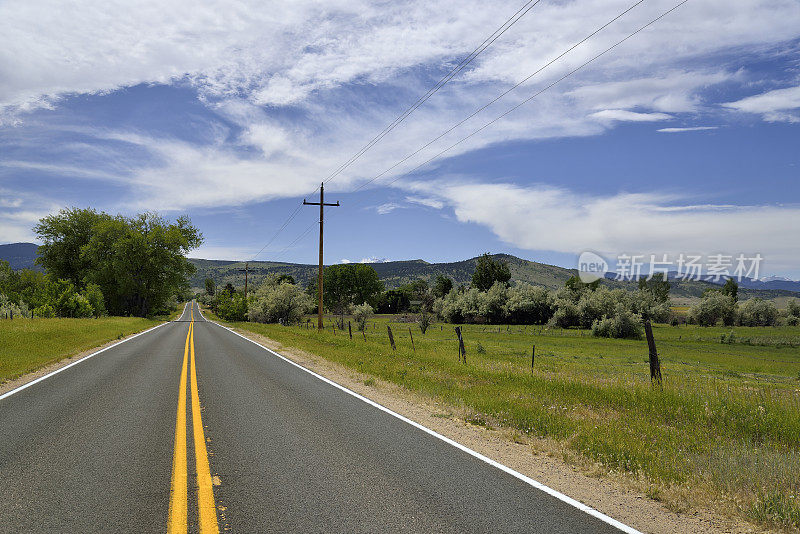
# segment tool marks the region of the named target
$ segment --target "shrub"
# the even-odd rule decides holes
[[[44,318],[51,318],[55,317],[55,309],[49,304],[44,304],[38,307],[33,310],[32,315],[33,317]]]
[[[641,316],[633,313],[620,304],[617,308],[614,314],[595,321],[592,325],[592,334],[598,337],[639,339],[642,337]]]
[[[92,307],[94,316],[99,317],[107,314],[103,294],[99,285],[91,283],[89,283],[81,294],[83,295]]]
[[[353,315],[358,331],[365,331],[367,326],[368,319],[374,315],[374,311],[371,305],[367,303],[365,303],[358,305],[354,306],[352,310]]]
[[[217,292],[214,302],[214,312],[222,319],[228,321],[243,321],[247,320],[248,311],[247,302],[243,294],[238,292],[231,293],[226,290]]]
[[[0,294],[0,318],[16,318],[29,317],[30,315],[27,306],[23,303],[17,304],[13,302],[4,294]]]
[[[417,319],[417,322],[420,328],[422,334],[424,335],[432,322],[432,316],[423,309]]]
[[[734,324],[736,316],[737,306],[733,298],[722,293],[716,290],[712,290],[707,292],[699,303],[691,307],[688,313],[688,318],[690,322],[702,326],[715,326],[721,319],[726,326],[730,326]]]
[[[508,290],[505,283],[498,281],[493,284],[489,290],[484,293],[479,293],[478,316],[485,318],[490,323],[504,323],[506,318],[505,306],[508,298]]]
[[[505,313],[511,323],[518,324],[546,324],[553,315],[555,308],[555,301],[550,292],[545,287],[537,287],[524,283],[508,290],[508,298],[505,305]]]
[[[558,327],[567,328],[580,325],[580,315],[578,305],[568,300],[556,300],[555,305],[556,310],[547,325]]]
[[[255,297],[249,304],[247,314],[250,321],[266,323],[277,322],[289,324],[300,320],[308,307],[310,299],[306,293],[297,286],[286,281],[276,284],[268,280],[257,289]]]
[[[759,298],[753,298],[744,302],[740,308],[739,319],[739,323],[743,326],[772,326],[776,325],[778,317],[778,310],[772,302],[763,300]]]
[[[653,322],[664,323],[668,322],[671,317],[671,312],[669,300],[664,301],[659,299],[652,291],[646,290],[639,290],[633,298],[633,302],[632,311],[641,315],[643,319],[648,319]]]

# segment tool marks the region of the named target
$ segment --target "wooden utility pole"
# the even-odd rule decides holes
[[[245,265],[245,269],[239,269],[239,272],[244,272],[245,274],[245,286],[244,290],[245,298],[247,298],[248,284],[248,280],[249,268],[248,263],[250,262],[246,262]]]
[[[323,238],[324,206],[340,206],[339,202],[324,204],[324,181],[320,187],[320,199],[319,203],[307,202],[304,198],[303,205],[317,205],[320,207],[319,230],[319,255],[318,278],[318,330],[324,329],[323,320]]]

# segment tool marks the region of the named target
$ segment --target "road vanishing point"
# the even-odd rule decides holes
[[[95,533],[126,532],[297,532],[354,533],[359,532],[602,533],[634,530],[392,412],[317,375],[218,324],[205,320],[195,304],[187,305],[181,317],[98,352],[27,385],[0,396],[0,532]]]

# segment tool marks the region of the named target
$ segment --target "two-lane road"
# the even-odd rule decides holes
[[[180,319],[123,342],[26,388],[0,398],[0,532],[214,532],[229,529],[234,532],[615,532],[625,527],[550,490],[464,450],[335,385],[224,328],[204,320],[195,305],[187,307]]]

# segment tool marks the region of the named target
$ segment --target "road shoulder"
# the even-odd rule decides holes
[[[141,331],[132,333],[126,336],[111,340],[105,343],[53,362],[20,376],[0,383],[0,396],[35,381],[45,376],[77,362],[86,357],[137,336],[156,327],[161,326],[166,323],[161,323],[155,326],[151,326]]]
[[[238,333],[277,352],[298,364],[469,448],[511,468],[643,532],[678,534],[700,532],[741,533],[762,531],[745,522],[722,517],[708,510],[695,510],[685,513],[677,513],[666,508],[662,503],[650,498],[627,477],[610,475],[597,466],[593,466],[574,458],[565,459],[565,455],[570,454],[562,445],[545,440],[531,439],[514,431],[470,424],[467,420],[468,413],[462,408],[445,404],[366,374],[358,372],[310,353],[282,345],[262,335],[239,329],[233,329]]]

